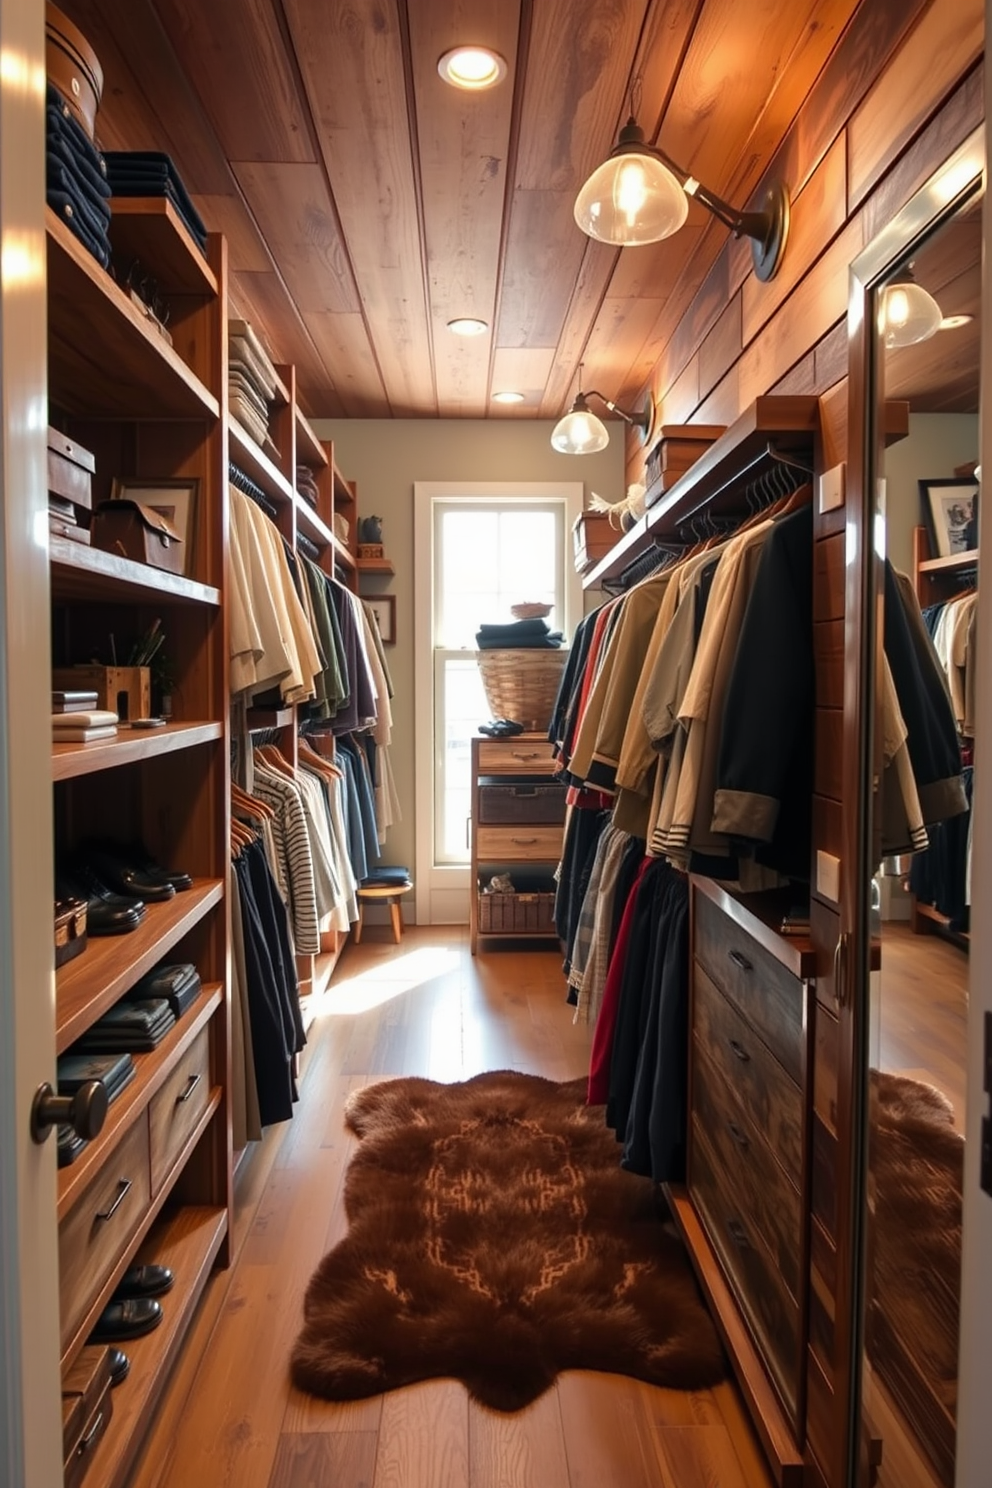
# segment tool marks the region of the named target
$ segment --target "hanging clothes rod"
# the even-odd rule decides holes
[[[675,522],[677,530],[683,532],[692,521],[732,490],[741,502],[740,514],[755,512],[754,500],[758,502],[757,510],[804,484],[792,472],[800,473],[809,481],[812,477],[812,469],[793,455],[781,450],[770,441],[746,465],[736,471],[721,484],[708,492],[689,510],[679,515]],[[767,494],[761,483],[776,472],[787,477],[791,484],[777,487],[769,483]],[[748,506],[749,496],[752,504]]]

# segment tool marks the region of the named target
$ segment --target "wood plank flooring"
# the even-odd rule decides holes
[[[888,922],[883,926],[882,943],[880,1014],[878,1018],[878,1067],[936,1086],[946,1095],[954,1108],[956,1129],[963,1132],[965,1113],[969,957],[960,949],[936,936],[915,934],[906,923]]]
[[[360,946],[346,948],[311,1030],[294,1120],[270,1131],[238,1172],[234,1265],[212,1279],[180,1364],[154,1426],[131,1488],[609,1488],[770,1488],[770,1479],[733,1384],[695,1393],[662,1390],[620,1376],[570,1371],[527,1410],[504,1416],[473,1404],[461,1383],[439,1379],[362,1402],[334,1405],[307,1397],[289,1386],[286,1361],[301,1320],[302,1292],[319,1259],[347,1230],[341,1195],[343,1176],[355,1142],[343,1124],[342,1107],[351,1091],[382,1077],[413,1073],[447,1082],[507,1066],[563,1080],[584,1074],[591,1034],[565,1004],[559,958],[549,951],[497,951],[471,958],[465,926],[409,930],[398,946],[386,941],[389,930],[372,927]]]

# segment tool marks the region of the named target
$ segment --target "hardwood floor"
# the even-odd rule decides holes
[[[465,926],[409,930],[398,946],[384,940],[389,932],[371,926],[368,939],[346,949],[312,1026],[294,1120],[270,1132],[238,1172],[234,1265],[214,1277],[133,1483],[133,1488],[406,1488],[769,1488],[770,1480],[733,1385],[693,1393],[658,1389],[620,1376],[570,1372],[527,1410],[504,1416],[475,1405],[460,1383],[441,1379],[357,1403],[331,1405],[296,1392],[288,1382],[287,1359],[300,1322],[302,1293],[317,1262],[346,1231],[341,1182],[355,1142],[343,1124],[342,1109],[349,1092],[379,1078],[410,1073],[450,1082],[490,1068],[511,1067],[563,1080],[584,1074],[591,1032],[565,1004],[559,958],[546,951],[500,951],[471,958]]]
[[[956,1129],[963,1132],[965,1115],[968,988],[968,957],[961,949],[935,936],[915,934],[906,923],[890,922],[883,926],[880,1013],[877,1017],[878,1067],[934,1085],[946,1095],[954,1108]]]

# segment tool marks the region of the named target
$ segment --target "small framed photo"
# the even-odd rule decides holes
[[[111,498],[115,500],[134,500],[152,508],[167,519],[176,530],[182,541],[182,573],[189,576],[194,573],[196,516],[195,510],[199,481],[195,478],[172,480],[168,479],[152,480],[118,478],[112,483]]]
[[[396,644],[396,596],[390,594],[366,598],[365,602],[373,613],[383,643],[387,645]]]
[[[979,494],[980,486],[977,480],[954,478],[919,480],[924,521],[930,537],[932,554],[937,557],[953,557],[978,549]]]

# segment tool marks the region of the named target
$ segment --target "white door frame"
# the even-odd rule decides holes
[[[521,498],[565,501],[565,610],[563,628],[570,639],[583,613],[583,590],[568,548],[572,524],[583,508],[584,482],[425,482],[414,483],[414,716],[416,923],[424,924],[468,921],[469,865],[435,866],[433,859],[435,758],[434,723],[433,592],[433,501],[466,497],[494,500]]]
[[[55,1023],[52,902],[53,898],[48,537],[46,453],[47,397],[44,190],[44,7],[40,0],[0,0],[0,243],[2,247],[2,290],[0,294],[0,389],[4,415],[0,431],[0,1481],[8,1488],[50,1488],[62,1482],[55,1140],[36,1146],[28,1133],[31,1101],[38,1084],[54,1079]]]

